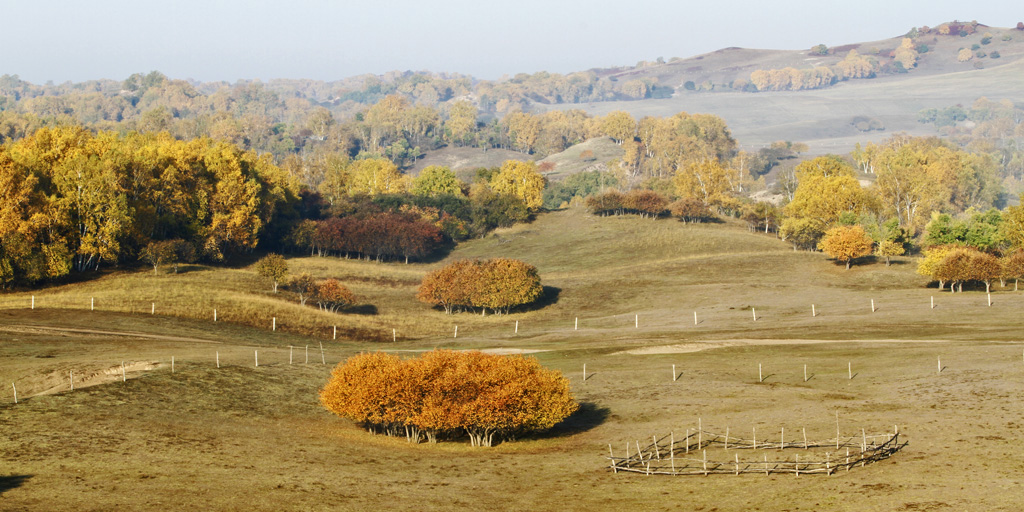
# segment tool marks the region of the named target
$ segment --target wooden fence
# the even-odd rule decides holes
[[[869,435],[863,433],[859,436],[810,442],[806,440],[787,443],[782,439],[776,442],[748,440],[700,430],[688,434],[677,443],[672,433],[643,446],[636,440],[634,453],[630,454],[630,443],[626,443],[626,456],[616,458],[609,444],[610,469],[617,473],[621,471],[651,475],[693,475],[763,473],[767,475],[776,474],[830,474],[887,459],[908,444],[900,441],[898,429],[891,434]],[[769,460],[766,452],[762,460],[740,459],[739,453],[734,453],[733,460],[707,460],[707,448],[720,446],[727,450],[796,450],[793,458]],[[836,447],[836,452],[825,452],[823,458],[819,452],[806,452],[812,448],[829,448]],[[804,451],[804,459],[799,455]]]

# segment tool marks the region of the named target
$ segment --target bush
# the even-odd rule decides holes
[[[543,291],[539,276],[535,267],[519,260],[504,258],[495,258],[486,260],[459,260],[425,275],[416,297],[421,301],[444,308],[446,313],[450,314],[460,308],[466,308],[472,310],[479,308],[484,315],[488,309],[498,313],[508,313],[512,308],[533,302],[540,297]]]
[[[491,446],[495,436],[508,441],[527,433],[549,429],[573,413],[578,407],[570,392],[568,381],[560,372],[543,368],[534,357],[489,355],[479,352],[435,350],[414,359],[402,360],[396,356],[382,353],[359,354],[338,365],[319,396],[321,403],[333,413],[361,424],[372,432],[381,432],[392,436],[404,434],[409,442],[418,442],[424,438],[431,442],[467,434],[473,446]]]
[[[703,202],[695,198],[684,198],[671,203],[668,207],[671,214],[684,222],[706,222],[715,218],[709,206],[704,204]]]

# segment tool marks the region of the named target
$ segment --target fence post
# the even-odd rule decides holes
[[[322,364],[326,365],[324,351],[323,349],[322,342],[318,342],[320,343],[320,347],[322,359]]]
[[[121,364],[122,374],[122,381],[125,382],[126,382],[126,378],[125,365],[123,360]]]
[[[258,367],[258,350],[254,350],[255,366],[256,367]]]
[[[16,386],[14,382],[12,382],[12,386],[14,394],[14,403],[16,404],[18,403],[17,396]]]
[[[31,298],[31,309],[35,310],[34,309],[35,299],[34,294]]]
[[[336,340],[337,334],[337,328],[335,324],[333,327],[333,333],[332,340]]]
[[[93,311],[94,311],[94,297],[91,298],[90,310]]]
[[[757,321],[756,310],[755,308],[752,308],[752,314],[754,323],[755,322]]]
[[[217,320],[217,310],[218,309],[214,308],[213,313],[214,313],[213,317],[213,321],[216,322]]]
[[[273,317],[272,320],[272,331],[276,332],[276,317]]]
[[[216,366],[219,370],[220,367],[219,360],[219,351],[216,351]]]
[[[151,303],[151,315],[155,314],[155,303]]]
[[[305,348],[305,364],[308,364],[308,345],[306,345]]]
[[[289,364],[290,366],[293,362],[293,346],[289,345]]]
[[[876,310],[873,298],[872,300],[871,298],[871,311],[873,312],[877,311]]]

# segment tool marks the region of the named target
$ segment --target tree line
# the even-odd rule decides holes
[[[193,254],[206,261],[220,261],[240,252],[251,251],[274,222],[285,222],[298,198],[298,185],[267,158],[226,143],[203,139],[179,141],[167,135],[93,133],[81,127],[44,128],[19,141],[0,146],[0,186],[5,200],[0,206],[0,284],[30,284],[96,268],[105,263],[135,261],[151,242],[177,240],[179,253]]]

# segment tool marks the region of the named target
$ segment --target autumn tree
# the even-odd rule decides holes
[[[586,208],[593,214],[599,215],[620,214],[624,208],[625,195],[618,191],[613,189],[599,194],[588,196],[585,201]]]
[[[695,198],[683,198],[675,201],[668,205],[668,209],[673,216],[678,218],[685,223],[706,222],[714,218],[714,214],[712,213],[710,208],[701,201]]]
[[[473,310],[479,308],[484,315],[488,309],[500,313],[508,313],[512,308],[533,302],[541,296],[543,291],[536,268],[519,260],[504,258],[494,258],[486,260],[459,260],[427,274],[423,280],[417,294],[417,298],[424,302],[444,308],[446,313],[450,314],[457,308],[461,307]]]
[[[1018,249],[1003,257],[1001,261],[1002,268],[1001,279],[1014,279],[1014,291],[1018,291],[1018,283],[1021,278],[1024,278],[1024,250]]]
[[[1001,263],[997,257],[991,254],[979,251],[972,251],[967,278],[984,284],[986,289],[986,293],[990,292],[992,282],[1000,278],[1003,272],[1003,268]]]
[[[909,70],[917,66],[918,52],[911,38],[903,38],[899,47],[894,52],[894,57],[895,61],[901,64],[903,68]]]
[[[286,282],[286,289],[295,293],[298,295],[300,304],[304,306],[309,298],[316,293],[317,285],[315,278],[307,272],[293,276]]]
[[[441,166],[432,166],[427,167],[420,171],[419,175],[412,181],[410,192],[415,195],[422,196],[435,197],[441,195],[448,195],[461,196],[462,192],[461,183],[450,168]]]
[[[176,256],[174,241],[155,241],[147,244],[140,252],[140,259],[148,263],[153,266],[156,275],[160,265],[171,262]]]
[[[459,145],[464,145],[467,139],[476,129],[477,117],[478,113],[476,107],[468,101],[462,100],[452,103],[448,110],[448,118],[445,123],[446,135],[448,140]]]
[[[620,145],[625,141],[633,139],[637,129],[637,124],[633,117],[628,113],[624,111],[614,111],[603,117],[600,122],[600,129],[603,134],[613,139],[616,143]]]
[[[878,242],[875,252],[876,255],[885,259],[886,266],[890,266],[891,257],[903,255],[905,251],[903,244],[890,240],[882,240]]]
[[[971,279],[972,250],[965,247],[956,247],[947,253],[935,268],[935,277],[941,282],[948,282],[950,285],[950,292],[962,291],[963,282]]]
[[[661,216],[667,208],[668,201],[663,195],[651,190],[635,189],[628,192],[623,199],[623,207],[626,209],[638,214],[642,217],[650,217],[655,219]]]
[[[499,171],[490,179],[490,187],[496,193],[509,195],[521,199],[529,209],[534,210],[539,209],[543,203],[543,191],[547,181],[537,170],[536,163],[511,160],[507,160],[502,165]]]
[[[852,260],[856,258],[871,254],[873,242],[861,226],[837,226],[825,232],[824,236],[818,245],[819,249],[823,251],[832,258],[845,263],[846,269],[850,269]]]
[[[947,256],[952,252],[960,248],[960,246],[946,245],[929,247],[925,249],[922,254],[923,257],[918,261],[918,265],[916,270],[917,274],[927,277],[939,283],[939,290],[944,289],[947,278],[940,270],[940,266]]]
[[[709,206],[719,203],[728,195],[731,189],[728,177],[731,171],[717,159],[703,159],[705,160],[687,162],[677,170],[673,179],[676,195],[685,198],[694,198]]]
[[[418,442],[425,437],[429,442],[466,435],[473,446],[493,446],[495,437],[509,441],[528,433],[550,429],[574,412],[578,406],[569,390],[568,380],[559,372],[543,368],[533,357],[491,355],[475,352],[435,350],[407,360],[381,353],[356,355],[336,366],[329,381],[320,392],[320,402],[331,412],[360,424],[369,430],[393,436],[404,435],[409,442]]]
[[[258,261],[256,265],[256,272],[259,275],[272,281],[273,287],[273,292],[277,294],[279,281],[282,281],[287,274],[288,268],[287,263],[281,255],[275,254],[269,254]]]
[[[372,196],[380,194],[402,193],[407,189],[406,181],[394,163],[388,159],[378,158],[369,158],[355,161],[348,165],[346,187],[349,195],[364,194]]]
[[[350,291],[336,279],[328,279],[321,282],[317,283],[313,296],[319,308],[325,311],[334,312],[354,304],[356,300],[354,294]]]

